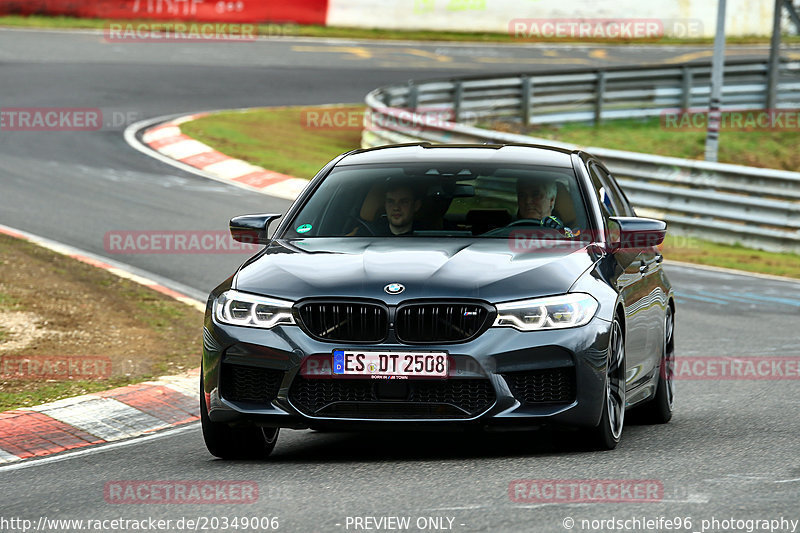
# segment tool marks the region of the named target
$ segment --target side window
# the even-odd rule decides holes
[[[618,200],[622,215],[632,217],[636,216],[635,212],[629,201],[614,177],[607,174],[601,169],[598,168],[599,172],[608,177],[606,181],[611,187],[614,195]]]
[[[592,183],[600,205],[602,214],[604,219],[615,216],[624,216],[624,212],[619,199],[611,185],[606,172],[595,164],[590,162],[589,169]]]

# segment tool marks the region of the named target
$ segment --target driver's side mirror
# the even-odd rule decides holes
[[[667,227],[666,221],[640,217],[609,217],[608,232],[606,241],[612,253],[621,250],[629,251],[647,249],[660,245],[665,239]]]
[[[247,244],[269,244],[270,240],[268,233],[269,226],[272,221],[281,217],[281,214],[252,214],[248,215],[237,216],[231,219],[229,225],[231,235],[234,240],[240,242]]]

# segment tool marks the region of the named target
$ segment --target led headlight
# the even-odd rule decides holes
[[[582,293],[573,293],[557,296],[502,303],[496,305],[498,313],[493,327],[512,327],[521,331],[530,331],[567,328],[581,326],[589,322],[595,314],[598,308],[598,303],[592,296]]]
[[[242,293],[234,290],[228,290],[219,296],[215,303],[215,315],[218,321],[227,324],[268,329],[280,324],[295,324],[291,308],[293,302]]]

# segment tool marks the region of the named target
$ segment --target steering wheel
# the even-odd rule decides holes
[[[360,227],[364,229],[368,232],[370,236],[375,236],[375,232],[369,225],[369,224],[360,217],[352,214],[350,218],[354,220]]]
[[[490,230],[484,233],[483,236],[490,237],[504,235],[507,231],[510,235],[510,228],[517,226],[521,226],[525,225],[530,226],[542,226],[542,221],[537,219],[519,219],[501,227]]]
[[[508,224],[504,227],[509,227],[527,225],[531,225],[542,226],[542,221],[538,219],[519,219]]]

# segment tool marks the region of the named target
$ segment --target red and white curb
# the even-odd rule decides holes
[[[205,174],[217,180],[231,183],[272,196],[290,200],[294,200],[302,191],[308,183],[308,181],[253,165],[242,160],[230,157],[182,133],[180,129],[180,124],[208,115],[210,113],[201,113],[176,118],[146,129],[142,135],[142,143],[167,158],[200,170]]]
[[[180,375],[163,377],[159,379],[96,393],[61,400],[33,407],[14,410],[0,413],[0,464],[49,455],[77,448],[121,440],[199,420],[199,394],[198,390],[199,368]],[[156,281],[132,272],[120,265],[109,264],[86,252],[22,231],[0,225],[0,233],[25,240],[128,279],[201,310],[205,307],[201,301],[171,289]]]
[[[180,376],[173,376],[93,394],[60,400],[30,408],[25,408],[0,413],[0,464],[49,455],[77,448],[121,440],[188,423],[199,419],[199,397],[196,389],[199,378],[199,368],[191,373]]]

